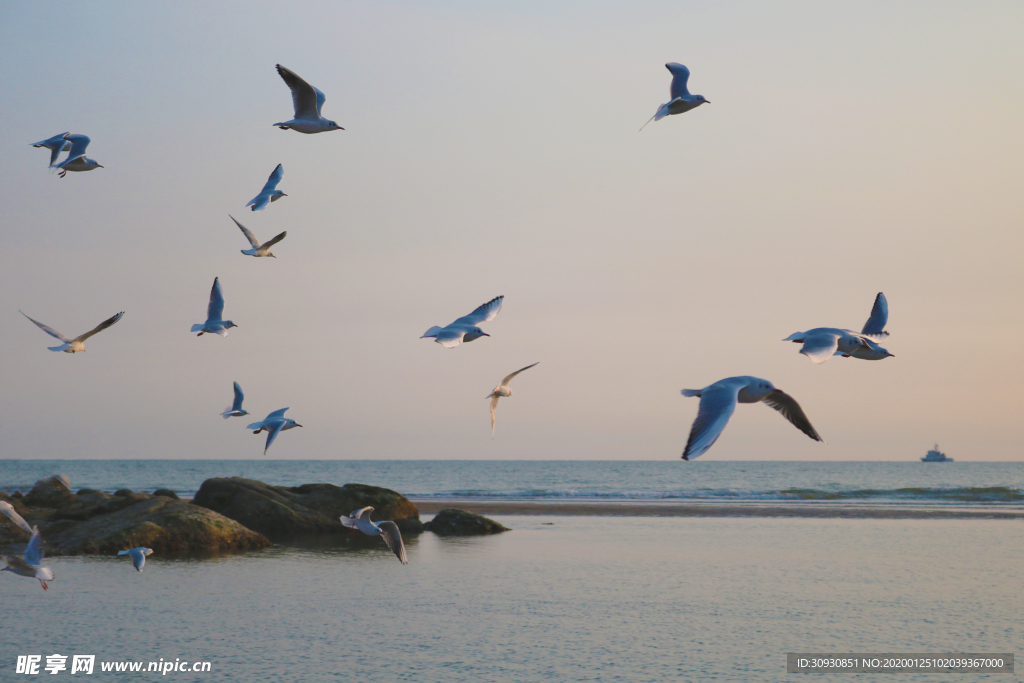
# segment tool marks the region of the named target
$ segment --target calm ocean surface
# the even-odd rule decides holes
[[[1024,504],[1024,463],[953,462],[949,463],[894,462],[821,462],[611,461],[466,461],[250,460],[0,460],[0,491],[28,491],[36,480],[59,472],[70,476],[73,489],[88,488],[112,491],[122,488],[137,490],[171,489],[184,497],[192,497],[207,477],[239,476],[287,486],[318,482],[341,484],[353,482],[383,486],[416,498],[576,499],[583,500],[829,501],[862,502],[877,504]]]
[[[0,681],[36,680],[14,674],[17,654],[93,654],[100,661],[210,661],[210,673],[100,673],[98,664],[90,680],[427,682],[450,683],[562,681],[738,682],[795,680],[784,671],[786,651],[861,652],[1021,652],[1024,599],[1020,569],[1024,564],[1024,525],[1016,521],[958,520],[699,518],[497,516],[514,531],[485,538],[443,539],[428,533],[408,541],[410,564],[402,567],[388,551],[282,548],[205,560],[168,560],[153,554],[140,575],[121,557],[55,557],[47,562],[57,574],[47,594],[32,580],[0,573],[4,617],[0,631]],[[877,680],[922,683],[968,680],[1020,681],[1020,668],[1015,675],[948,674],[816,675],[815,681]]]

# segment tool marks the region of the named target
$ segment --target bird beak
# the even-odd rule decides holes
[[[296,423],[295,427],[303,427],[303,425]]]
[[[895,357],[895,354],[888,353],[889,357]]]
[[[482,336],[490,336],[490,335],[486,333],[482,333]]]
[[[105,168],[104,166],[97,164],[97,167],[100,168]]]
[[[710,101],[705,99],[705,103],[710,103]]]

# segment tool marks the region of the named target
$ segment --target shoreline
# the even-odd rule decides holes
[[[915,505],[914,506],[828,503],[784,502],[773,503],[753,502],[718,502],[602,501],[424,499],[410,498],[422,514],[435,514],[445,508],[456,508],[483,515],[644,516],[671,517],[785,517],[808,518],[881,519],[979,519],[1024,520],[1024,509],[1016,507],[1007,509],[992,506],[962,507]]]

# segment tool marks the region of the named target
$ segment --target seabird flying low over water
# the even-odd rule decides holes
[[[678,63],[666,63],[666,68],[673,74],[673,78],[670,89],[670,101],[660,106],[656,113],[640,130],[652,121],[657,121],[669,115],[682,114],[710,101],[701,95],[691,95],[686,87],[690,72],[687,67]]]
[[[250,414],[241,407],[244,400],[244,395],[238,382],[233,382],[234,395],[233,404],[227,408],[222,412],[222,416],[225,420],[233,416],[242,416]]]
[[[344,129],[333,121],[321,117],[321,110],[326,98],[323,92],[312,86],[292,71],[278,64],[276,67],[279,74],[291,90],[293,99],[294,113],[294,118],[288,121],[272,124],[284,130],[292,129],[305,134],[311,134]]]
[[[4,501],[0,501],[0,512],[7,516],[11,521],[31,535],[33,533],[33,529],[17,512],[11,504]]]
[[[69,339],[61,333],[50,327],[33,319],[22,312],[23,315],[45,332],[65,343],[55,347],[46,347],[50,350],[55,352],[62,351],[68,353],[74,353],[84,351],[84,341],[101,331],[110,327],[120,320],[125,313],[122,311],[101,323],[93,329],[73,339]]]
[[[228,214],[241,230],[252,246],[252,249],[241,250],[241,253],[256,257],[277,257],[270,252],[270,248],[275,245],[286,237],[288,231],[284,231],[265,243],[261,245],[252,232]]]
[[[435,342],[440,344],[446,348],[453,348],[463,342],[470,342],[482,336],[490,336],[479,328],[480,324],[494,319],[500,310],[504,298],[503,295],[495,298],[478,307],[471,313],[456,320],[452,323],[445,327],[434,326],[428,329],[421,338],[435,338]]]
[[[795,399],[775,387],[770,381],[750,376],[741,376],[723,379],[699,390],[682,389],[682,395],[688,397],[701,397],[697,416],[692,426],[682,459],[689,460],[700,456],[712,446],[721,434],[735,409],[737,403],[749,403],[764,402],[779,412],[795,426],[815,441],[823,441],[814,428]]]
[[[215,277],[210,296],[206,323],[200,324],[194,324],[191,329],[192,332],[198,332],[197,336],[201,336],[205,333],[211,333],[226,337],[230,328],[238,326],[231,320],[222,320],[223,311],[225,303],[219,280]]]
[[[252,206],[251,211],[261,211],[270,203],[277,200],[282,197],[287,195],[281,191],[276,189],[283,177],[283,166],[278,164],[270,176],[259,194],[248,203],[247,202],[246,207]]]
[[[392,521],[383,521],[375,523],[370,520],[370,513],[374,511],[374,507],[366,507],[354,511],[347,517],[343,515],[339,517],[344,526],[356,530],[356,537],[360,531],[367,535],[379,535],[404,566],[408,561],[403,541],[398,526]]]
[[[14,556],[0,556],[5,565],[0,571],[8,571],[21,576],[38,579],[44,591],[48,589],[47,582],[55,579],[54,573],[50,568],[41,566],[43,554],[41,546],[42,541],[38,526],[32,528],[32,535],[27,545],[23,560]]]
[[[245,428],[254,430],[253,434],[258,434],[262,431],[266,430],[268,434],[265,446],[264,455],[281,431],[303,426],[292,419],[284,417],[284,413],[290,409],[287,407],[270,413],[263,421],[250,424]]]
[[[494,435],[495,423],[495,413],[499,398],[512,396],[512,391],[508,384],[515,377],[522,372],[535,366],[540,362],[522,368],[506,376],[496,388],[486,397],[491,399],[490,408],[492,428],[492,436]]]
[[[125,555],[129,555],[132,561],[133,566],[138,572],[142,571],[146,561],[145,557],[153,553],[153,549],[142,547],[138,547],[128,550],[122,550],[118,552],[118,556]]]
[[[52,168],[58,156],[63,151],[68,151],[72,148],[72,143],[64,137],[70,133],[65,133],[56,135],[48,139],[31,144],[32,147],[39,148],[47,148],[51,150],[51,155],[49,164]]]
[[[51,163],[50,168],[61,169],[59,176],[63,178],[68,171],[75,172],[84,172],[104,167],[85,155],[86,149],[91,142],[90,138],[84,135],[68,133],[64,135],[65,139],[71,143],[71,147],[66,158],[59,163]],[[55,158],[55,154],[51,153],[51,159]]]

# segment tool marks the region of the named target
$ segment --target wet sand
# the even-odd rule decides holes
[[[465,500],[411,499],[422,514],[435,514],[443,508],[457,508],[483,515],[537,515],[707,517],[789,517],[875,519],[987,519],[1024,520],[1024,509],[989,506],[962,507],[944,506],[924,506],[816,503],[781,503],[665,502],[521,500]]]

